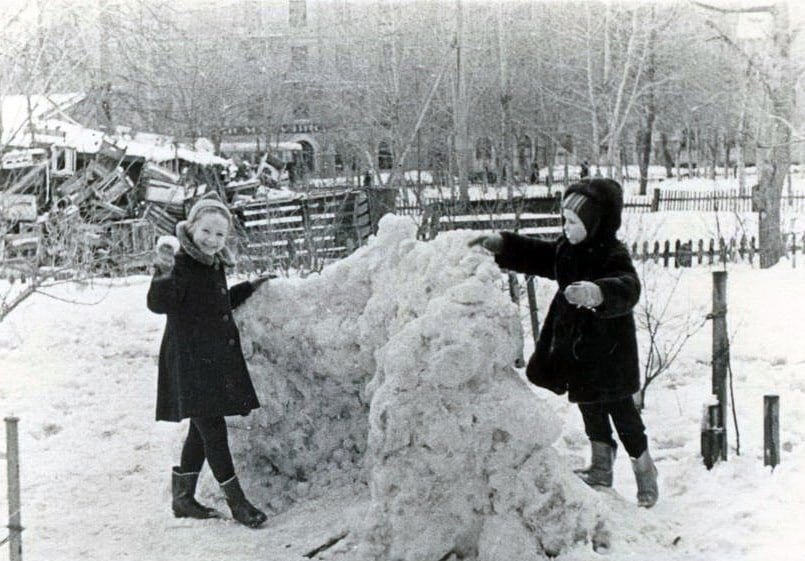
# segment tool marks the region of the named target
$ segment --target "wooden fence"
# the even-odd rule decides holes
[[[713,265],[744,262],[753,265],[759,250],[755,237],[743,236],[739,239],[710,238],[706,241],[700,238],[695,244],[693,240],[682,241],[678,239],[674,241],[665,240],[662,244],[658,241],[651,242],[647,241],[632,243],[629,247],[632,259],[643,262],[652,261],[665,267],[690,267],[698,265]],[[784,255],[791,260],[792,266],[796,266],[797,253],[805,255],[805,234],[790,234],[783,234]]]
[[[316,193],[295,199],[253,201],[232,210],[239,219],[239,230],[242,254],[247,267],[258,269],[300,267],[312,270],[318,269],[323,260],[345,256],[364,243],[372,232],[372,224],[369,199],[365,190],[348,190]]]
[[[560,197],[538,197],[506,199],[458,201],[447,201],[441,200],[430,203],[426,208],[423,219],[423,229],[427,237],[431,239],[439,232],[460,229],[485,230],[509,230],[532,236],[551,238],[558,236],[561,231],[561,217],[559,213]]]
[[[755,211],[752,195],[748,193],[742,193],[737,189],[726,189],[707,191],[676,190],[655,188],[652,192],[646,195],[633,195],[624,197],[624,212],[634,213],[666,211],[704,211],[751,212]],[[422,215],[429,206],[436,205],[460,204],[453,199],[439,198],[426,198],[421,206],[398,201],[396,213],[410,215]],[[805,192],[786,192],[781,195],[781,207],[805,212]],[[504,201],[505,191],[499,190],[500,197],[488,199],[473,199],[470,203],[478,204]],[[552,196],[536,197],[528,197],[528,200],[544,199],[549,205],[557,196],[561,197],[561,190]]]

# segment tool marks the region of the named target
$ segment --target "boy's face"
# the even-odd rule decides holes
[[[207,255],[213,255],[222,249],[225,244],[229,229],[229,221],[221,214],[217,212],[205,212],[198,217],[192,226],[189,231],[192,240],[199,249]]]
[[[576,213],[570,209],[564,208],[562,211],[564,222],[563,229],[566,237],[570,243],[574,245],[582,242],[587,236],[587,231],[585,225]]]

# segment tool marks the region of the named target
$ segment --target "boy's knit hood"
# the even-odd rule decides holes
[[[595,204],[600,214],[600,222],[588,241],[608,239],[614,239],[621,224],[621,218],[623,206],[623,190],[619,183],[609,178],[595,178],[591,179],[584,179],[571,185],[565,190],[564,198],[573,193],[579,193],[591,199]]]

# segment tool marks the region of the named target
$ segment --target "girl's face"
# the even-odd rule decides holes
[[[563,229],[566,237],[570,243],[574,245],[582,242],[587,236],[587,231],[585,225],[576,213],[569,209],[566,208],[562,210],[564,221]]]
[[[189,230],[190,235],[192,240],[199,249],[206,255],[213,255],[222,249],[225,244],[229,229],[229,220],[219,212],[205,212],[199,216]]]

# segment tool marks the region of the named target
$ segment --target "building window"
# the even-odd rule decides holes
[[[379,146],[378,153],[378,165],[379,169],[384,170],[388,170],[392,168],[393,164],[393,156],[391,148],[388,142],[382,141]]]
[[[309,119],[310,115],[310,110],[308,104],[304,102],[300,102],[295,105],[293,109],[293,115],[294,119]]]
[[[392,68],[393,60],[393,48],[391,43],[383,43],[381,49],[381,54],[380,67],[381,71],[387,70]]]
[[[308,67],[308,50],[307,46],[291,46],[291,68],[295,71],[306,71]]]
[[[263,99],[259,97],[250,100],[247,106],[247,119],[250,124],[262,120],[264,113]]]
[[[306,0],[289,0],[289,23],[292,28],[306,27]]]
[[[336,45],[335,56],[335,65],[338,72],[345,73],[349,73],[352,69],[352,58],[350,55],[348,47],[344,45]]]

